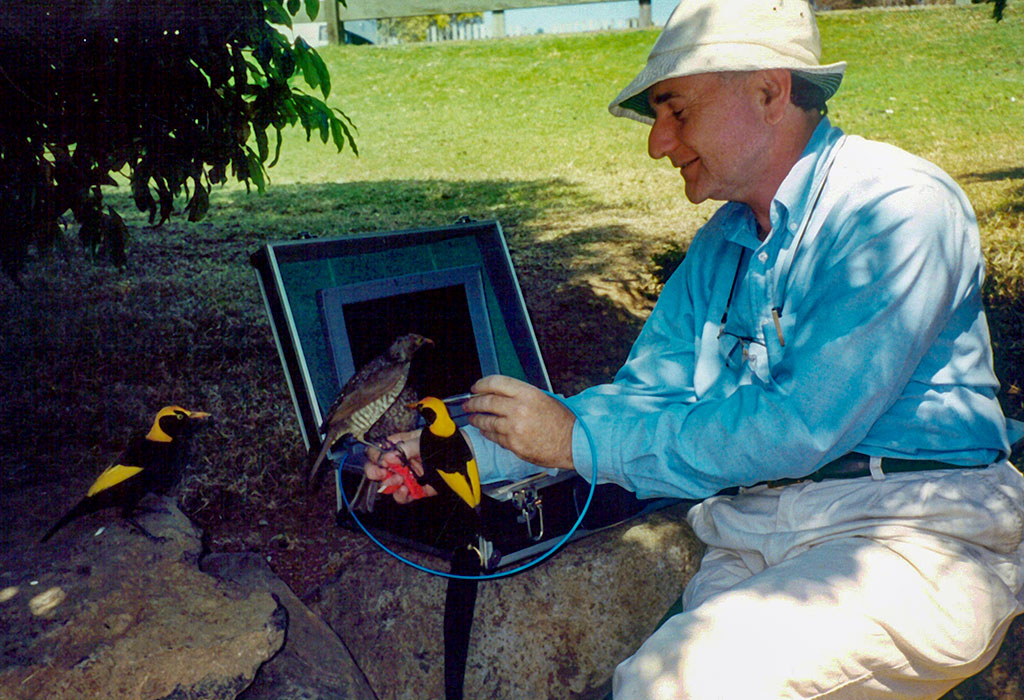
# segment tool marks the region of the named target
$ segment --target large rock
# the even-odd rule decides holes
[[[217,553],[206,556],[201,563],[202,570],[223,579],[250,587],[269,590],[288,610],[288,632],[285,644],[275,657],[262,666],[252,684],[239,696],[239,700],[376,700],[374,693],[344,644],[327,624],[304,604],[284,582],[273,573],[263,556],[255,553]]]
[[[201,548],[198,533],[170,500],[148,502],[160,511],[139,519],[160,541],[153,541],[116,518],[86,518],[69,525],[45,545],[5,547],[0,559],[0,625],[4,648],[0,673],[0,699],[80,700],[87,698],[147,700],[164,698],[208,700],[232,699],[252,682],[258,668],[283,645],[287,614],[271,593],[226,583],[200,572],[196,565]],[[98,533],[97,522],[107,523]]]
[[[517,576],[480,583],[466,674],[466,697],[506,700],[529,698],[583,699],[603,696],[615,665],[635,650],[676,600],[698,566],[702,548],[685,522],[685,506],[676,506],[609,529],[572,544],[546,562]],[[381,700],[425,700],[444,697],[442,628],[446,580],[405,566],[381,551],[365,550],[348,560],[347,568],[337,581],[321,588],[310,604],[342,637]],[[404,552],[431,567],[444,566],[444,562]]]

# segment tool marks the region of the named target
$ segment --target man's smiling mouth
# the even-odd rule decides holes
[[[681,173],[687,169],[691,165],[699,160],[699,157],[684,163],[679,166],[679,170]]]

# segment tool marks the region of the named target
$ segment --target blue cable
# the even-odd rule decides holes
[[[491,580],[519,574],[543,562],[566,544],[584,520],[594,495],[598,477],[597,454],[596,445],[588,427],[578,414],[560,397],[550,392],[544,392],[549,396],[556,399],[571,412],[582,427],[586,436],[592,457],[592,474],[589,493],[582,510],[573,526],[553,547],[537,558],[510,570],[471,576],[450,573],[426,567],[410,560],[395,552],[373,535],[355,514],[350,505],[344,490],[339,484],[339,491],[344,505],[349,515],[362,531],[381,549],[398,560],[414,568],[429,574],[453,579],[476,580]]]

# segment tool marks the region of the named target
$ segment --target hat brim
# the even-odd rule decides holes
[[[644,69],[609,105],[609,111],[615,116],[630,118],[649,125],[654,123],[654,113],[649,103],[647,92],[654,85],[664,80],[698,74],[733,71],[752,71],[779,68],[789,69],[804,79],[822,89],[824,99],[828,100],[835,94],[841,83],[847,64],[843,62],[815,66],[780,63],[776,65],[752,60],[749,65],[738,64],[733,61],[721,61],[722,53],[706,55],[703,61],[694,59],[692,54],[684,61],[680,62],[670,54],[652,57]]]

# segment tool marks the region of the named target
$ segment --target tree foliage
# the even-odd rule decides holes
[[[63,239],[61,223],[69,210],[79,224],[83,243],[123,264],[125,226],[113,208],[103,206],[101,185],[114,183],[111,172],[128,176],[135,204],[157,225],[173,214],[175,199],[183,197],[188,220],[199,220],[208,212],[211,187],[233,178],[262,190],[281,149],[283,128],[296,124],[340,150],[356,147],[347,116],[324,102],[331,89],[330,75],[321,57],[300,38],[291,43],[270,24],[288,24],[303,5],[312,18],[319,12],[319,0],[6,0],[0,4],[0,204],[0,261],[8,274],[15,274],[33,245],[41,249]],[[307,93],[291,84],[299,77],[321,96]]]

